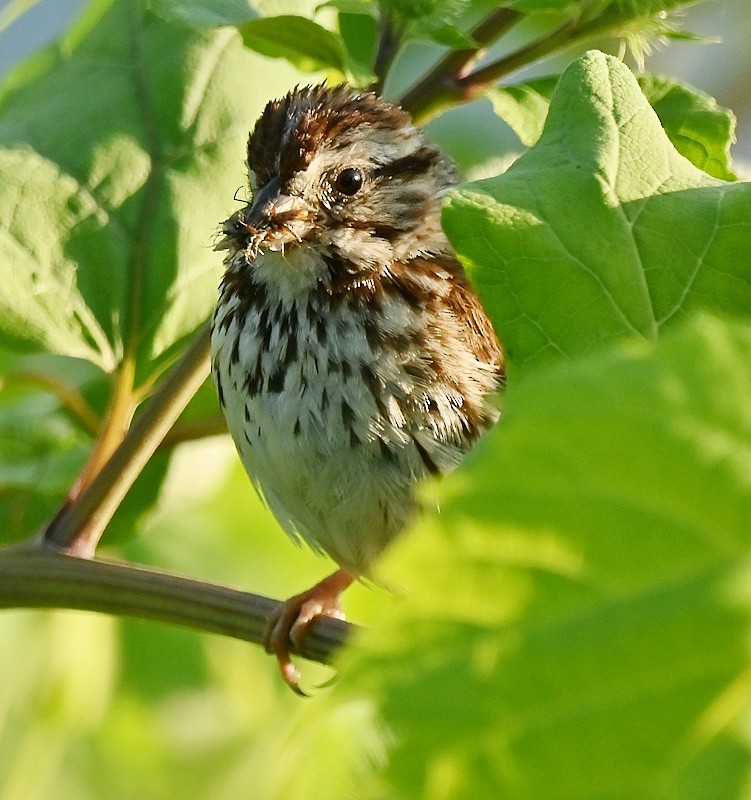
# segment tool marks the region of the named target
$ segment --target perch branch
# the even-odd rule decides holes
[[[23,545],[0,550],[0,608],[67,608],[134,617],[190,627],[255,643],[262,644],[269,617],[281,603],[272,599],[209,583],[145,568],[95,559],[84,559],[40,547]],[[341,620],[322,617],[312,622],[301,657],[327,664],[354,632],[355,627]]]

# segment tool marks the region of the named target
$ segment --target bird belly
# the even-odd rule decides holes
[[[230,432],[253,484],[283,527],[293,538],[304,540],[315,549],[328,553],[339,565],[365,573],[374,559],[407,523],[414,508],[413,485],[427,472],[410,435],[398,421],[388,419],[363,377],[361,367],[374,359],[364,338],[353,331],[346,321],[329,318],[325,334],[302,321],[298,310],[293,346],[290,337],[268,338],[251,318],[242,324],[235,318],[225,327],[215,325],[212,340],[214,374]]]

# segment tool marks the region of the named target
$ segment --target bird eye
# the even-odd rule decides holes
[[[342,194],[349,196],[356,194],[362,187],[364,180],[362,172],[359,168],[350,167],[342,170],[336,175],[334,182],[334,188]]]

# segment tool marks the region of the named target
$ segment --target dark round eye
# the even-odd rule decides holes
[[[360,169],[353,167],[342,169],[337,175],[334,181],[334,188],[342,194],[351,196],[357,193],[362,187],[364,180],[362,172]]]

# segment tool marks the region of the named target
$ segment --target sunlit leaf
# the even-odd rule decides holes
[[[242,159],[246,134],[266,101],[295,83],[295,75],[283,66],[269,74],[263,61],[245,49],[233,29],[198,32],[169,24],[141,8],[138,0],[121,0],[92,21],[90,16],[62,43],[11,75],[0,101],[0,335],[7,341],[89,359],[109,371],[128,353],[136,360],[140,379],[152,374],[207,317],[214,303],[222,261],[210,248],[219,222],[232,212],[234,190],[243,183]]]
[[[730,147],[735,141],[735,117],[732,112],[719,106],[711,96],[673,78],[644,75],[639,77],[640,86],[659,118],[666,133],[678,152],[709,175],[726,180],[736,180],[731,169]],[[486,94],[492,103],[495,113],[511,127],[524,145],[531,146],[539,139],[546,119],[549,103],[557,82],[557,76],[529,80],[518,85],[493,87]]]
[[[325,69],[333,69],[341,72],[345,72],[345,48],[340,36],[307,18],[290,15],[282,15],[261,18],[243,25],[239,28],[246,46],[268,57],[285,59],[302,71],[315,71]]]
[[[523,366],[584,352],[623,335],[654,338],[660,329],[699,307],[746,315],[751,313],[751,231],[749,184],[725,183],[705,174],[676,152],[630,71],[617,59],[593,52],[576,61],[561,78],[539,143],[515,162],[504,175],[462,187],[450,196],[444,212],[444,226],[462,260],[468,265],[514,366]]]

